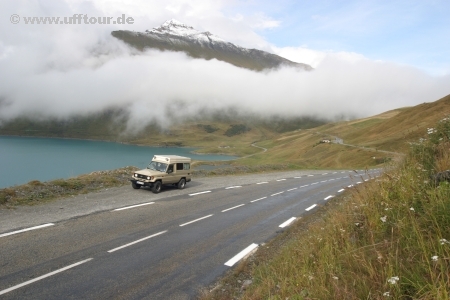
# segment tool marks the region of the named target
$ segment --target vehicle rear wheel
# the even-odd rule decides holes
[[[160,181],[156,181],[153,186],[152,188],[152,192],[155,193],[159,193],[161,191],[162,185]]]
[[[131,184],[134,190],[135,189],[140,189],[141,187],[142,186],[134,182],[131,183]]]
[[[181,178],[177,185],[178,189],[184,189],[186,184],[186,182],[184,178]]]

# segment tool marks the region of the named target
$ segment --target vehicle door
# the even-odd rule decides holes
[[[178,179],[177,181],[177,176],[176,171],[175,164],[170,164],[167,169],[167,176],[166,174],[164,178],[165,178],[164,183],[169,183],[167,184],[176,183],[180,180]]]

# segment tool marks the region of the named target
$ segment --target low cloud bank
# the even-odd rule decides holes
[[[277,115],[289,117],[310,116],[327,119],[364,117],[392,109],[436,100],[450,93],[450,76],[434,77],[412,67],[368,60],[361,56],[327,53],[316,53],[312,50],[303,49],[305,60],[300,56],[298,62],[314,61],[315,71],[308,72],[285,68],[258,73],[213,60],[192,59],[181,53],[162,52],[154,50],[139,52],[130,48],[110,35],[110,31],[117,28],[84,25],[64,26],[33,26],[8,24],[8,29],[0,33],[0,123],[22,116],[38,119],[60,118],[97,113],[110,108],[125,108],[129,115],[129,128],[138,129],[154,121],[164,126],[169,125],[171,120],[203,114],[209,111],[230,110],[267,116]],[[31,15],[44,12],[52,7],[37,6],[33,8],[12,2],[11,8],[0,11],[3,20],[8,20],[11,12]],[[71,16],[76,10],[66,4],[50,15]],[[91,15],[104,16],[103,12],[90,6],[83,9]],[[281,53],[295,52],[299,49],[277,49]]]
[[[243,69],[215,60],[209,61],[190,58],[181,53],[161,52],[152,50],[137,54],[109,39],[114,46],[114,51],[95,56],[95,51],[90,59],[74,66],[32,65],[14,68],[14,58],[19,59],[19,53],[13,53],[11,60],[0,60],[0,76],[5,79],[0,82],[0,119],[8,120],[21,115],[44,118],[49,117],[65,118],[70,116],[98,112],[111,107],[125,107],[130,115],[130,126],[156,121],[164,125],[168,123],[166,113],[169,106],[172,115],[183,117],[197,114],[204,109],[217,110],[233,107],[243,112],[257,113],[266,116],[276,114],[290,117],[306,115],[330,119],[341,117],[364,117],[392,109],[436,100],[449,93],[449,77],[433,77],[413,68],[363,59],[351,62],[331,56],[324,58],[314,71],[308,72],[287,68],[259,73]]]

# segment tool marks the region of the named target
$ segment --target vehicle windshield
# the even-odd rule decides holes
[[[155,161],[153,161],[147,166],[147,170],[148,169],[154,170],[162,172],[166,172],[167,166],[167,164]]]

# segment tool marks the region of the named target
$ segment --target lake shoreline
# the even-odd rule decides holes
[[[148,146],[100,140],[46,137],[30,137],[6,135],[0,135],[0,148],[2,152],[0,163],[4,172],[0,172],[0,188],[23,184],[33,180],[46,181],[61,178],[69,178],[79,175],[101,170],[111,170],[121,168],[125,166],[135,166],[142,169],[150,162],[153,155],[177,155],[191,157],[193,161],[202,163],[235,160],[236,156],[213,154],[203,154],[193,153],[199,148],[172,146]]]

